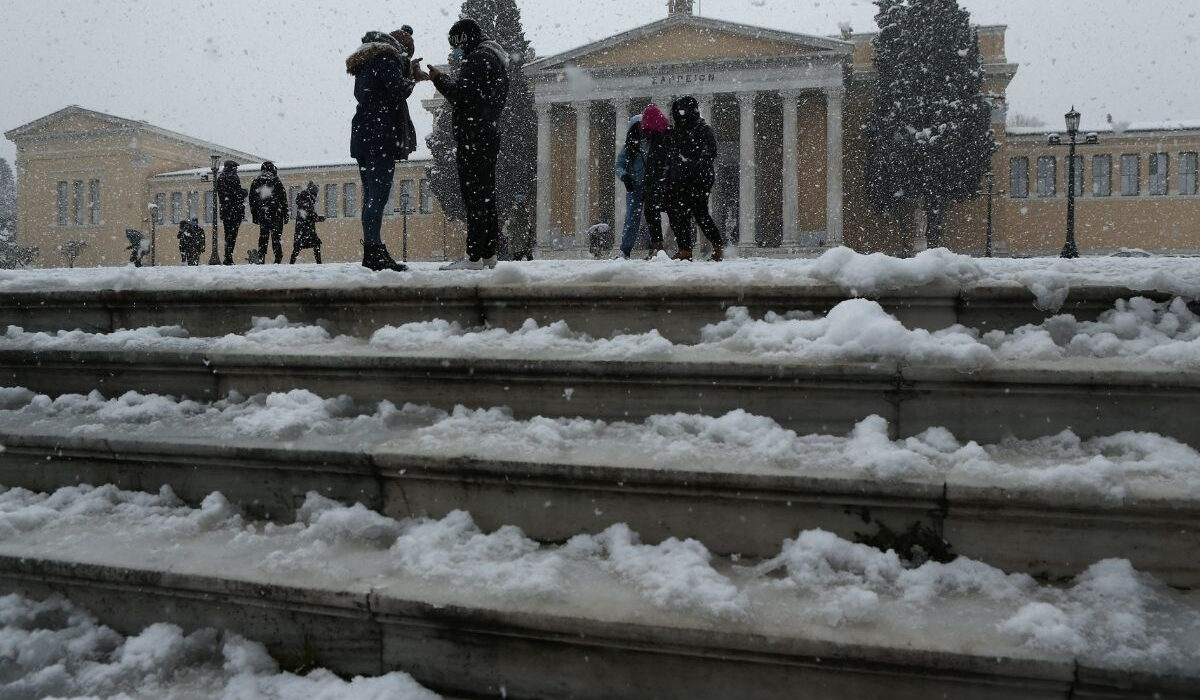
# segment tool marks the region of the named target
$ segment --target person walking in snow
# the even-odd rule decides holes
[[[463,203],[467,213],[466,257],[442,269],[481,269],[495,267],[499,234],[499,221],[496,207],[495,174],[500,145],[499,120],[506,103],[509,87],[509,54],[497,43],[488,39],[474,20],[465,17],[453,25],[449,33],[449,43],[456,53],[461,53],[461,67],[457,76],[444,75],[433,66],[428,66],[428,75],[452,109],[452,131],[456,144],[456,160]]]
[[[219,202],[220,219],[224,230],[224,254],[223,265],[233,265],[233,255],[239,228],[245,217],[245,204],[248,192],[242,187],[237,169],[239,164],[232,160],[226,160],[223,165],[223,169],[216,179],[215,188]]]
[[[512,260],[533,260],[533,251],[537,244],[536,233],[532,213],[524,195],[517,195],[506,219],[504,228],[508,241],[510,255]]]
[[[407,267],[392,258],[381,238],[382,221],[393,186],[396,160],[405,160],[417,148],[416,135],[407,104],[416,83],[427,77],[419,71],[419,58],[412,58],[414,47],[411,27],[406,26],[389,34],[372,30],[365,34],[359,47],[346,59],[346,71],[355,78],[354,91],[357,107],[351,129],[351,155],[358,163],[362,185],[361,215],[363,255],[362,266],[373,271],[405,271]]]
[[[663,248],[663,236],[661,215],[666,212],[670,196],[669,169],[671,158],[670,122],[656,104],[650,104],[642,113],[641,128],[646,143],[645,170],[643,183],[644,201],[643,208],[650,239],[650,249],[647,259],[653,259]]]
[[[177,236],[179,243],[182,264],[190,266],[199,266],[200,257],[206,246],[206,234],[196,218],[181,221]]]
[[[625,187],[626,213],[623,224],[620,250],[622,258],[629,259],[640,232],[643,213],[645,169],[645,160],[649,144],[643,137],[641,125],[642,115],[635,115],[629,122],[624,144],[617,158],[616,167],[616,174]]]
[[[724,239],[709,211],[709,200],[715,177],[714,163],[717,155],[717,145],[713,129],[701,116],[697,100],[690,95],[676,99],[672,106],[673,127],[670,132],[671,141],[669,170],[670,198],[667,206],[671,227],[675,234],[679,251],[675,258],[682,260],[691,260],[694,242],[692,225],[693,219],[713,247],[712,261],[718,262],[723,259]]]
[[[281,264],[283,259],[282,234],[284,226],[290,219],[288,199],[286,191],[278,176],[276,167],[272,161],[266,161],[261,165],[260,175],[252,181],[249,193],[249,198],[252,221],[260,227],[258,246],[260,264],[265,263],[268,241],[270,242],[274,255],[275,264]]]
[[[316,263],[321,265],[321,248],[322,242],[317,234],[316,227],[317,223],[326,221],[326,217],[318,214],[316,208],[316,204],[319,188],[314,182],[309,181],[306,187],[296,198],[296,215],[293,250],[290,257],[290,264],[295,264],[301,250],[312,247]]]

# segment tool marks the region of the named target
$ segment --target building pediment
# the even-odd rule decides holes
[[[535,61],[528,68],[531,72],[556,73],[570,66],[595,71],[645,66],[700,64],[715,64],[761,59],[812,58],[822,56],[836,57],[849,55],[854,51],[851,44],[834,39],[778,31],[687,15],[672,17],[560,54]]]
[[[68,133],[89,133],[136,128],[143,125],[139,122],[101,113],[75,106],[70,106],[7,132],[6,136],[10,139],[25,137],[46,136]]]

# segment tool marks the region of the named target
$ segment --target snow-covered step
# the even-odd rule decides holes
[[[127,493],[108,488],[63,490],[50,496],[0,491],[0,519],[8,533],[0,543],[0,590],[36,597],[62,593],[122,633],[133,633],[152,623],[169,622],[191,629],[217,626],[262,643],[279,659],[314,663],[342,673],[375,675],[400,669],[433,690],[461,695],[524,698],[792,698],[801,687],[806,697],[971,698],[1190,697],[1200,691],[1200,606],[1196,596],[1167,589],[1118,560],[1100,562],[1063,587],[1046,586],[962,558],[953,564],[906,565],[894,556],[814,530],[784,543],[777,557],[750,567],[712,556],[698,543],[674,541],[651,547],[620,526],[554,547],[538,546],[512,527],[484,533],[461,511],[441,520],[396,521],[311,496],[294,525],[276,526],[245,521],[219,496],[208,497],[200,510],[179,506],[169,494]]]
[[[0,329],[12,324],[31,331],[82,330],[101,332],[160,325],[179,325],[194,335],[217,336],[244,331],[253,317],[274,317],[281,314],[296,322],[319,323],[334,333],[364,336],[381,327],[438,318],[465,325],[518,329],[530,317],[542,324],[565,320],[573,329],[598,337],[655,330],[674,342],[696,342],[704,325],[721,322],[729,307],[744,306],[755,316],[796,311],[824,314],[856,292],[832,285],[758,284],[689,287],[686,283],[650,286],[579,284],[510,285],[465,285],[366,287],[225,288],[188,290],[157,289],[12,292],[0,297]],[[967,287],[933,285],[868,294],[908,327],[935,330],[958,324],[984,330],[1011,330],[1025,324],[1036,324],[1057,313],[1070,313],[1080,320],[1093,320],[1119,300],[1140,296],[1163,302],[1173,297],[1153,290],[1136,291],[1114,285],[1064,289],[1049,307],[1040,307],[1038,294],[1019,286]]]
[[[672,537],[698,539],[714,552],[757,558],[772,556],[781,541],[804,529],[823,529],[847,539],[942,558],[964,555],[1003,569],[1053,579],[1075,575],[1098,560],[1120,556],[1171,585],[1200,588],[1200,454],[1179,443],[1153,435],[1123,435],[1086,442],[1067,436],[993,446],[963,445],[943,429],[904,441],[890,441],[882,419],[864,420],[849,437],[798,436],[755,416],[659,416],[643,425],[557,420],[517,421],[495,411],[461,411],[421,427],[389,430],[366,418],[373,436],[332,433],[291,443],[234,436],[237,431],[196,425],[189,434],[186,420],[153,421],[159,437],[137,436],[138,425],[114,425],[97,418],[41,419],[34,429],[0,417],[0,485],[46,491],[79,484],[116,484],[122,488],[155,491],[166,485],[188,503],[198,504],[215,489],[253,516],[288,521],[312,491],[346,504],[358,503],[395,517],[442,517],[457,509],[469,510],[485,529],[515,524],[539,542],[564,541],[575,534],[626,522],[652,543]],[[266,424],[265,410],[238,414],[251,424]]]
[[[945,427],[961,438],[994,444],[1008,436],[1035,438],[1069,429],[1083,437],[1117,434],[1124,430],[1154,432],[1199,446],[1200,372],[1121,360],[1078,358],[1066,363],[1005,362],[972,371],[939,362],[909,365],[898,362],[794,362],[750,359],[738,362],[559,359],[530,359],[482,354],[468,357],[388,353],[365,350],[317,355],[290,353],[57,349],[49,350],[0,350],[0,385],[25,387],[44,394],[86,393],[96,388],[111,397],[127,391],[172,394],[210,401],[236,391],[247,395],[305,389],[324,396],[350,395],[361,401],[411,402],[444,408],[510,406],[517,416],[573,416],[609,420],[641,420],[651,415],[681,412],[718,416],[739,409],[771,418],[801,433],[845,434],[866,417],[877,414],[887,420],[898,436],[912,436],[932,427]]]

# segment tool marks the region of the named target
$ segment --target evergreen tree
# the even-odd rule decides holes
[[[0,231],[7,231],[15,233],[16,227],[16,189],[13,171],[6,159],[0,157]]]
[[[523,195],[532,203],[536,190],[536,170],[537,126],[532,91],[523,70],[524,66],[534,56],[522,27],[520,13],[514,0],[465,0],[459,17],[474,19],[480,26],[485,36],[501,45],[510,55],[509,75],[510,85],[506,106],[499,122],[501,145],[497,168],[497,207],[502,216],[512,205],[517,195]],[[451,127],[451,108],[446,103],[436,114],[432,133],[427,141],[434,162],[429,171],[431,188],[446,215],[451,219],[464,220],[466,216],[461,197],[455,159],[455,143]],[[450,56],[450,72],[457,72],[460,62]]]
[[[868,187],[874,202],[886,215],[905,217],[916,208],[924,208],[927,219],[927,242],[930,247],[940,246],[946,212],[950,205],[975,197],[983,175],[991,169],[991,159],[996,147],[990,125],[991,111],[983,92],[984,73],[981,64],[977,34],[970,24],[970,14],[959,6],[957,0],[875,0],[880,31],[874,40],[878,76],[875,112],[868,127],[870,137]]]

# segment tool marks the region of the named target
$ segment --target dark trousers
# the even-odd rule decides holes
[[[713,247],[718,248],[724,246],[724,240],[720,231],[709,213],[709,193],[705,191],[691,191],[676,194],[668,209],[668,215],[671,227],[675,234],[677,245],[680,250],[692,250],[694,245],[692,225],[693,219]]]
[[[663,248],[663,233],[661,219],[661,214],[667,211],[663,195],[656,193],[647,192],[645,197],[644,212],[650,243],[650,248],[652,252]]]
[[[265,263],[268,241],[269,239],[274,256],[274,262],[278,264],[282,263],[283,255],[282,239],[281,239],[284,225],[283,222],[269,222],[265,223],[260,223],[260,231],[258,243],[258,251],[260,255],[260,260]]]
[[[363,241],[365,245],[381,245],[381,228],[386,207],[391,195],[395,169],[395,160],[390,158],[380,159],[372,159],[358,160],[362,188],[362,211],[361,218],[363,233]]]
[[[241,221],[222,221],[224,232],[224,258],[225,264],[232,264],[233,256]]]
[[[321,245],[318,244],[311,247],[314,253],[315,261],[318,264],[322,264],[321,249]],[[301,246],[295,246],[290,257],[290,264],[295,264],[298,258],[300,251],[305,248]]]
[[[496,257],[500,230],[496,202],[496,171],[500,142],[498,129],[489,128],[459,139],[456,152],[456,159],[462,197],[467,216],[467,232],[466,251],[469,259],[475,260]]]

